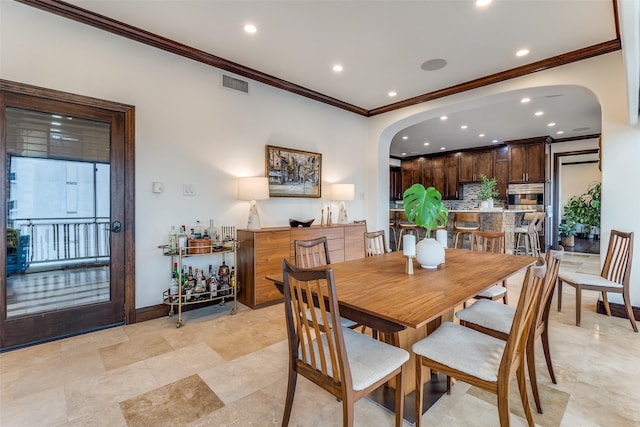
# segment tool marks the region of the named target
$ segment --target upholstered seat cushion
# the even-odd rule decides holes
[[[454,369],[465,372],[487,381],[496,382],[498,370],[505,347],[505,341],[500,340],[468,328],[449,322],[444,322],[434,333],[415,343],[412,347],[414,353]]]
[[[508,290],[504,287],[499,285],[494,285],[490,287],[477,294],[477,297],[491,299],[502,297],[507,291]]]
[[[468,231],[466,230],[471,231],[478,230],[478,226],[464,226],[456,225],[455,227],[455,231],[463,231],[461,230]]]
[[[479,300],[467,308],[459,311],[455,313],[456,317],[462,321],[474,324],[479,326],[506,334],[509,334],[515,313],[515,308],[511,306],[487,300]]]
[[[559,279],[565,282],[587,286],[607,287],[620,289],[623,288],[623,285],[609,280],[604,278],[599,275],[590,274],[573,272],[563,272],[559,274]]]
[[[352,376],[353,389],[357,391],[365,389],[377,381],[404,364],[409,358],[409,353],[403,349],[381,342],[370,337],[350,329],[343,329],[343,336],[347,355]],[[329,350],[326,334],[323,334],[321,339],[326,355]],[[332,375],[332,370],[330,364],[327,368],[330,376]],[[320,369],[320,361],[316,359],[317,368]],[[317,340],[314,340],[314,349],[317,345]],[[310,363],[308,356],[306,361]]]
[[[351,328],[357,326],[358,324],[352,320],[340,317],[340,323],[343,328]],[[320,309],[316,307],[315,309],[316,313],[316,318],[319,326],[324,326],[324,324],[321,313]],[[307,318],[309,321],[313,321],[313,318],[309,310],[307,310]],[[332,322],[331,318],[327,312],[327,314],[330,327]]]

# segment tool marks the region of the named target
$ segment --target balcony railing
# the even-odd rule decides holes
[[[86,263],[90,262],[101,263],[108,262],[110,254],[109,238],[110,232],[110,219],[106,217],[69,218],[20,219],[12,219],[10,226],[20,230],[20,235],[29,235],[29,263],[33,267],[39,264],[51,263],[60,264]]]

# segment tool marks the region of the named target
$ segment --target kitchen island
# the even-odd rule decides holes
[[[513,209],[493,208],[491,209],[469,209],[449,210],[447,229],[449,231],[448,236],[449,248],[453,243],[454,234],[453,231],[453,218],[455,213],[464,212],[469,212],[480,213],[480,229],[483,231],[504,231],[506,235],[506,252],[510,254],[514,253],[515,239],[514,228],[520,225],[523,215],[529,212],[536,212],[532,209]],[[396,231],[399,234],[400,213],[405,210],[397,207],[390,209],[390,218],[395,217]]]

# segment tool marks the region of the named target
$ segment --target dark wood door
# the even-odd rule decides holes
[[[401,167],[390,167],[390,182],[389,199],[390,201],[401,200],[403,192],[402,185],[402,172]]]
[[[521,183],[526,182],[526,177],[527,149],[525,145],[513,145],[509,147],[509,183]]]
[[[108,287],[106,297],[80,305],[59,307],[36,308],[39,312],[27,312],[8,315],[7,302],[7,289],[8,285],[6,249],[3,244],[0,262],[3,277],[0,295],[0,348],[11,348],[76,334],[125,322],[125,310],[134,312],[134,300],[125,307],[125,294],[133,296],[135,290],[125,285],[133,282],[133,245],[127,255],[125,247],[133,244],[133,215],[132,197],[130,183],[125,173],[126,163],[127,120],[132,118],[124,112],[52,99],[10,91],[0,91],[2,129],[7,129],[7,113],[8,109],[48,115],[70,121],[77,118],[108,125],[106,164],[107,173],[104,187],[108,192],[105,210],[109,216],[106,223],[108,254],[106,261],[102,261],[107,274]],[[7,132],[2,132],[1,152],[7,163],[11,157],[24,157],[23,152],[9,154],[7,148]],[[45,132],[43,146],[52,148],[54,144],[64,144],[64,138],[55,138]],[[9,213],[3,209],[1,216],[3,225],[1,234],[6,237]],[[2,183],[7,183],[7,171],[3,167],[0,177]],[[2,193],[9,197],[11,192],[3,184]],[[84,144],[71,139],[69,143]],[[49,153],[38,155],[46,158]],[[131,210],[125,214],[125,207]],[[74,97],[67,93],[68,98]]]
[[[545,162],[545,143],[536,143],[534,144],[528,144],[527,149],[526,178],[527,182],[544,182],[545,178],[545,170],[544,166]]]
[[[476,171],[475,166],[476,158],[476,154],[471,152],[461,153],[459,161],[459,179],[460,183],[470,183],[476,181],[475,176]]]
[[[494,177],[494,162],[493,157],[494,155],[493,151],[485,151],[476,153],[475,158],[475,182],[481,182],[481,176],[484,175],[489,178]]]
[[[431,160],[432,174],[433,182],[432,186],[442,194],[443,198],[445,198],[446,190],[446,186],[445,161],[444,157],[436,157]]]
[[[446,186],[445,194],[443,194],[443,198],[448,199],[458,199],[458,188],[459,184],[458,177],[458,155],[449,155],[445,157],[445,176]]]
[[[497,183],[496,188],[499,194],[498,197],[505,198],[507,197],[507,190],[509,177],[508,174],[508,151],[506,145],[505,147],[501,147],[495,150],[494,174]]]

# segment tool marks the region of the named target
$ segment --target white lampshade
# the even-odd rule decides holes
[[[355,188],[354,184],[333,184],[331,188],[331,200],[340,201],[354,200],[355,196]]]
[[[238,200],[261,200],[269,198],[269,185],[267,177],[241,177],[238,182]]]

